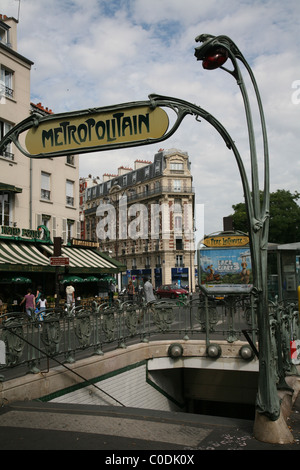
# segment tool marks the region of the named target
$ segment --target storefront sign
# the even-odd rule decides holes
[[[205,246],[210,247],[225,247],[244,246],[249,244],[249,237],[241,235],[231,235],[225,236],[227,235],[224,235],[220,236],[216,236],[205,238],[202,242]]]
[[[88,248],[99,248],[99,242],[98,242],[87,240],[76,239],[72,239],[71,243],[73,247],[74,246],[78,246]]]
[[[53,266],[68,266],[69,264],[69,258],[67,257],[50,257],[50,265]]]
[[[41,154],[66,151],[75,153],[87,151],[95,151],[103,146],[109,147],[114,145],[160,138],[164,135],[168,128],[169,120],[167,113],[162,109],[158,107],[152,109],[147,106],[140,106],[128,108],[120,106],[120,108],[112,111],[100,112],[95,113],[87,112],[74,116],[65,114],[57,118],[53,118],[43,121],[37,126],[30,129],[27,134],[25,142],[27,150],[32,156]]]
[[[23,229],[16,227],[4,226],[0,226],[0,231],[1,235],[30,238],[34,239],[36,238],[40,238],[41,234],[42,233],[38,230],[27,229]]]

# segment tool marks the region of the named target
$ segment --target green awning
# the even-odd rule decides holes
[[[13,185],[6,184],[4,183],[0,183],[0,191],[4,191],[18,193],[22,193],[22,188],[19,188]]]
[[[45,272],[54,273],[57,267],[50,265],[50,257],[54,257],[54,246],[49,244],[28,242],[20,240],[13,240],[8,236],[0,239],[0,272],[9,271],[15,275],[16,272]],[[69,258],[68,274],[78,274],[83,277],[92,276],[111,275],[109,274],[119,272],[127,270],[125,266],[113,259],[109,258],[103,254],[93,249],[62,247],[62,252],[61,256]],[[63,268],[61,266],[61,273]]]
[[[25,267],[30,266],[44,266],[44,267],[49,265],[49,261],[48,257],[44,256],[33,244],[20,243],[1,240],[0,245],[0,266],[4,266],[11,265],[12,267],[16,265],[20,265]]]
[[[108,274],[112,272],[126,271],[126,266],[111,258],[106,257],[104,254],[92,249],[73,247],[62,246],[61,252],[61,256],[69,258],[69,265],[70,273],[80,272],[80,274],[97,274],[101,272],[104,274]],[[53,256],[53,247],[50,245],[43,245],[44,250],[49,253],[49,256]]]

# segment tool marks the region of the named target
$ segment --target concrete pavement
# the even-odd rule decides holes
[[[0,409],[0,450],[101,450],[101,460],[107,464],[125,464],[140,468],[147,463],[154,450],[156,455],[176,454],[185,463],[195,464],[200,462],[200,450],[300,450],[300,395],[295,402],[288,424],[292,432],[295,442],[291,444],[278,445],[259,442],[253,436],[253,422],[248,420],[182,413],[166,412],[135,408],[87,406],[34,402],[13,403]],[[130,460],[118,461],[122,456],[133,457],[140,455],[144,457],[138,461]],[[137,451],[146,451],[141,454]]]

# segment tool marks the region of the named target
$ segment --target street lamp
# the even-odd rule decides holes
[[[252,258],[253,274],[253,293],[257,299],[257,314],[259,345],[259,371],[258,390],[256,406],[258,413],[266,416],[272,421],[276,421],[280,415],[280,404],[276,386],[276,379],[275,364],[272,356],[268,301],[267,274],[267,253],[269,222],[269,201],[270,197],[269,182],[269,161],[267,135],[263,109],[259,92],[254,75],[249,65],[235,43],[227,36],[214,36],[207,34],[197,36],[196,42],[204,43],[195,49],[195,55],[197,59],[202,61],[203,68],[209,70],[220,68],[233,76],[236,80],[243,98],[248,130],[251,165],[251,173],[252,189],[250,187],[245,173],[241,173],[248,218],[250,246]],[[238,60],[242,63],[249,74],[255,93],[258,105],[262,131],[264,154],[264,190],[262,194],[262,204],[260,200],[258,169],[255,136],[252,119],[251,109],[246,88],[241,71],[239,67]],[[223,67],[229,58],[233,66],[233,70]]]

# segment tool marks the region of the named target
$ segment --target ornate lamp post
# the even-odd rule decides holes
[[[211,35],[203,34],[196,38],[196,42],[204,43],[195,49],[196,60],[202,60],[203,68],[210,70],[220,68],[227,72],[235,78],[242,94],[246,116],[249,139],[251,166],[251,176],[252,188],[250,189],[246,174],[241,173],[248,218],[250,243],[252,259],[254,285],[253,292],[257,298],[257,313],[259,344],[259,376],[256,408],[258,413],[264,415],[272,421],[276,421],[280,415],[280,405],[276,385],[275,363],[272,356],[268,301],[267,274],[267,251],[269,224],[269,161],[267,137],[264,114],[259,92],[253,72],[242,54],[233,41],[228,36],[221,36],[215,37]],[[249,74],[255,93],[258,105],[263,139],[264,157],[264,186],[262,202],[260,198],[256,144],[250,105],[246,88],[239,65],[238,60],[243,64]],[[223,66],[229,58],[234,68],[230,70]]]

